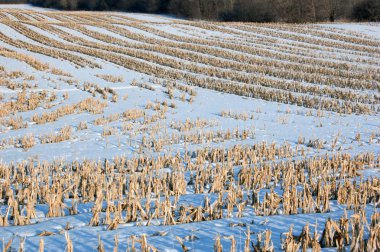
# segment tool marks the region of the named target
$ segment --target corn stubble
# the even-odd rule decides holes
[[[378,206],[380,202],[380,179],[376,177],[361,177],[363,169],[380,167],[379,157],[372,153],[361,153],[354,156],[343,152],[315,156],[305,153],[304,147],[320,150],[329,148],[326,140],[316,138],[307,140],[300,134],[295,150],[289,144],[259,143],[251,145],[236,144],[228,148],[210,147],[218,144],[255,139],[256,132],[254,128],[211,129],[219,122],[204,119],[171,121],[168,126],[160,124],[178,106],[193,104],[197,96],[194,86],[213,90],[308,108],[307,116],[313,115],[312,109],[316,109],[316,118],[324,118],[326,110],[346,114],[373,114],[379,112],[379,71],[376,67],[380,52],[378,42],[352,34],[339,34],[326,28],[313,29],[285,24],[230,24],[226,27],[217,23],[172,21],[174,25],[187,27],[189,33],[202,29],[230,34],[245,40],[237,40],[180,36],[157,29],[151,25],[125,16],[67,12],[21,13],[2,9],[17,20],[0,15],[0,22],[40,45],[18,40],[0,31],[0,41],[8,45],[70,62],[77,67],[102,68],[99,64],[80,55],[85,55],[152,76],[149,82],[133,80],[129,85],[147,93],[158,92],[163,88],[164,100],[147,101],[144,108],[134,108],[118,113],[104,115],[105,109],[120,101],[117,89],[88,82],[79,83],[72,75],[25,54],[0,47],[0,56],[22,61],[37,70],[52,74],[91,97],[75,103],[54,107],[60,96],[55,93],[31,91],[35,78],[20,71],[8,71],[0,65],[0,85],[16,92],[14,99],[1,101],[0,114],[1,123],[12,130],[27,128],[30,123],[41,125],[58,121],[65,116],[86,113],[100,116],[90,122],[82,121],[75,126],[76,130],[86,130],[90,127],[99,127],[104,138],[123,135],[132,137],[142,133],[136,157],[115,156],[112,160],[73,162],[58,161],[46,162],[27,160],[16,163],[0,163],[0,214],[0,227],[32,225],[37,221],[37,205],[47,205],[44,217],[53,218],[80,214],[79,204],[91,203],[91,218],[87,224],[91,227],[104,227],[104,231],[117,230],[121,225],[131,223],[137,226],[170,226],[231,218],[242,218],[248,215],[263,216],[330,213],[336,205],[348,210],[338,219],[328,218],[321,223],[307,224],[296,233],[292,225],[281,237],[283,251],[320,251],[324,248],[334,248],[338,251],[380,251],[380,214],[375,211],[367,222],[366,209],[370,206]],[[246,228],[243,237],[216,235],[212,241],[214,251],[250,251],[273,252],[272,230],[253,232],[256,224],[242,223],[231,223],[230,227]],[[58,143],[74,139],[74,126],[67,125],[53,133],[36,136],[29,134],[1,142],[27,151],[38,144]],[[128,236],[128,251],[158,251],[149,241],[149,235]],[[221,110],[220,117],[244,121],[255,120],[253,112]],[[196,235],[175,238],[182,251],[194,249],[187,242],[196,242]],[[94,76],[111,84],[124,83],[124,77],[105,73]],[[66,251],[74,252],[69,222],[63,231]],[[203,197],[203,201],[190,204],[182,200],[189,192]],[[50,110],[32,115],[29,122],[17,113],[32,111],[43,107]],[[128,41],[86,28],[96,26],[133,41]],[[48,230],[41,233],[38,251],[49,249],[42,236],[56,235]],[[175,144],[186,145],[185,152],[176,154],[166,151]],[[291,112],[290,107],[278,119],[279,124],[288,124]],[[302,43],[303,48],[277,43],[277,40],[291,39],[295,44]],[[84,34],[92,40],[69,33],[58,27],[65,27]],[[106,251],[100,234],[94,247],[99,251]],[[42,29],[60,38],[60,40],[39,33],[30,26]],[[3,242],[3,251],[11,251],[13,239]],[[312,50],[328,52],[332,60],[326,60]],[[352,140],[359,143],[367,140],[358,131]],[[113,251],[117,252],[122,241],[115,235]],[[339,135],[329,144],[334,151],[338,146]],[[133,32],[121,26],[137,29],[156,36]],[[25,239],[20,238],[19,251],[24,251]],[[379,135],[373,132],[368,142],[372,144]],[[345,57],[338,54],[344,50],[356,57]],[[66,91],[61,98],[68,102],[71,97]],[[123,127],[109,126],[116,122],[123,122]],[[189,145],[198,147],[190,151],[186,150]],[[145,153],[158,153],[155,158]],[[166,237],[165,230],[157,234]],[[128,93],[122,99],[128,102]],[[62,39],[72,43],[62,43]]]
[[[354,54],[362,57],[359,61],[372,65],[365,69],[354,67],[355,59],[329,55],[346,62],[328,61],[317,55],[299,48],[282,45],[272,50],[267,47],[272,43],[270,38],[257,37],[254,33],[272,37],[289,38],[283,33],[261,27],[245,26],[233,24],[234,31],[211,23],[201,25],[196,22],[191,23],[193,29],[200,28],[243,36],[249,39],[254,38],[259,46],[253,47],[243,43],[231,43],[228,39],[211,41],[201,38],[177,36],[151,27],[141,22],[131,22],[127,19],[117,21],[104,15],[103,22],[91,22],[91,14],[85,14],[88,25],[95,25],[137,42],[133,43],[85,28],[86,24],[71,22],[53,14],[47,14],[60,21],[54,24],[41,21],[28,21],[30,25],[38,27],[74,44],[69,45],[39,33],[19,21],[5,20],[4,23],[30,39],[43,44],[38,47],[30,43],[13,39],[4,34],[0,34],[0,40],[11,45],[57,58],[62,58],[80,66],[99,67],[99,66],[71,52],[75,52],[105,60],[133,70],[165,79],[185,80],[188,84],[230,93],[272,101],[295,104],[305,107],[347,113],[358,113],[369,114],[378,111],[379,98],[375,95],[359,94],[358,89],[377,90],[379,85],[374,85],[378,79],[378,71],[372,66],[377,62],[364,56],[378,55],[378,45],[352,35],[336,37],[334,42],[303,36],[293,35],[292,39],[300,43],[307,43],[306,47],[316,50],[338,51],[342,49],[349,50]],[[138,29],[168,39],[162,40],[131,32],[119,26],[112,26],[116,23]],[[101,43],[71,34],[53,25],[63,26],[80,32],[103,43]],[[307,29],[279,24],[274,27],[278,30],[311,33]],[[98,77],[111,82],[122,81],[121,77],[103,74]],[[156,90],[150,84],[134,81],[132,85],[152,90]],[[328,31],[320,31],[317,36],[332,38]],[[323,84],[321,85],[306,85],[302,82]],[[53,46],[57,50],[48,50],[48,46]],[[338,89],[334,87],[344,87],[350,90]],[[59,75],[67,75],[56,70]],[[242,57],[241,53],[249,54]],[[71,12],[65,15],[72,16]]]
[[[339,154],[332,157],[327,156],[313,157],[300,161],[272,162],[285,157],[293,157],[297,153],[288,146],[259,144],[252,146],[236,146],[230,149],[208,148],[187,153],[183,156],[175,155],[166,155],[153,159],[142,156],[134,159],[118,157],[111,161],[97,162],[92,161],[67,163],[63,162],[43,163],[24,162],[10,165],[0,164],[0,175],[7,182],[0,187],[0,194],[7,208],[6,214],[0,216],[1,226],[17,226],[30,224],[36,216],[35,207],[39,204],[47,204],[48,210],[45,217],[58,217],[77,213],[76,206],[81,203],[94,202],[90,226],[106,226],[106,230],[116,230],[120,224],[137,222],[149,225],[173,225],[221,219],[235,216],[243,218],[247,205],[251,205],[256,216],[268,216],[280,214],[319,213],[329,212],[331,199],[356,212],[350,219],[346,215],[337,221],[326,219],[324,230],[320,238],[317,232],[313,235],[308,224],[297,238],[291,228],[286,235],[283,244],[285,251],[296,251],[299,247],[304,251],[309,248],[336,247],[341,250],[348,245],[355,251],[362,251],[367,248],[378,248],[379,214],[374,214],[369,228],[369,238],[364,237],[365,204],[378,204],[380,199],[379,193],[380,179],[370,178],[356,182],[352,180],[363,168],[377,166],[380,160],[372,154],[366,153],[354,157],[347,154]],[[249,239],[250,230],[248,229],[245,251],[273,251],[270,231],[258,234],[256,242],[252,243]],[[194,194],[213,193],[219,196],[213,202],[206,196],[202,205],[195,206],[178,203],[189,188],[190,184]],[[145,237],[136,240],[145,250],[149,247]],[[220,240],[223,238],[217,236],[214,247],[216,251],[222,251]],[[172,167],[172,172],[163,174],[158,171],[166,167]],[[67,249],[72,251],[73,245],[67,233]],[[263,189],[269,189],[261,201],[258,196]],[[11,185],[17,181],[22,187],[16,191]],[[284,189],[280,195],[273,190],[278,186]],[[229,182],[233,176],[237,178],[232,187]],[[190,172],[190,179],[185,179],[184,172]],[[210,162],[217,165],[213,168],[206,164]],[[238,172],[233,168],[238,165],[242,167]],[[65,200],[71,200],[72,204],[68,205]],[[102,251],[101,241],[98,250]],[[232,245],[235,238],[230,238]]]

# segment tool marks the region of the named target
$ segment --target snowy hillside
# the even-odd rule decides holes
[[[380,216],[377,212],[380,199],[379,155],[380,151],[380,24],[264,24],[187,21],[156,15],[109,12],[64,12],[36,8],[25,5],[0,5],[0,239],[5,251],[15,251],[21,247],[26,251],[35,251],[42,247],[47,251],[80,251],[112,251],[116,244],[120,251],[136,249],[146,251],[210,251],[215,248],[234,251],[279,251],[300,246],[316,250],[319,243],[323,251],[335,251],[339,245],[335,238],[329,245],[326,228],[333,236],[348,235],[347,248],[372,243],[380,233]],[[295,237],[301,235],[300,240],[286,233],[292,224]],[[361,236],[355,231],[363,227]]]

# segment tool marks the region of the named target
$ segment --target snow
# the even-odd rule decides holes
[[[324,26],[329,27],[340,29],[357,33],[360,33],[369,36],[379,39],[380,39],[380,23],[339,23],[337,24],[325,24],[320,26]]]
[[[84,26],[88,29],[92,31],[95,31],[101,33],[101,34],[113,37],[125,42],[135,43],[139,43],[138,41],[130,39],[115,33],[104,28],[97,27],[93,26]]]
[[[22,34],[19,33],[10,27],[6,25],[1,23],[0,26],[0,32],[2,32],[4,34],[11,34],[11,36],[10,36],[12,39],[19,40],[33,44],[37,44],[36,42],[30,39]]]
[[[192,87],[197,93],[192,103],[182,101],[180,92],[176,90],[172,101],[168,97],[165,86],[153,82],[153,77],[92,57],[77,53],[75,54],[97,62],[103,67],[99,69],[79,68],[69,62],[38,54],[0,42],[0,46],[26,54],[49,65],[50,69],[46,71],[40,71],[19,60],[0,56],[0,65],[5,67],[5,72],[22,71],[27,75],[33,75],[35,80],[25,82],[38,85],[27,91],[55,93],[57,97],[50,108],[39,107],[35,110],[15,113],[29,123],[27,128],[14,130],[0,123],[0,140],[8,140],[31,134],[37,137],[54,132],[69,124],[74,130],[71,140],[50,144],[41,144],[38,139],[36,146],[27,150],[10,145],[0,146],[0,162],[8,163],[31,159],[43,161],[63,160],[69,162],[75,160],[98,160],[111,159],[116,156],[135,157],[142,138],[145,134],[140,132],[133,136],[131,132],[107,137],[101,136],[105,126],[118,128],[121,132],[125,122],[117,120],[106,125],[97,125],[93,122],[98,118],[136,108],[145,110],[149,116],[155,112],[145,109],[147,102],[174,102],[176,107],[169,110],[164,120],[160,121],[160,134],[167,130],[169,134],[176,131],[168,127],[173,122],[202,119],[212,122],[201,130],[208,131],[235,129],[251,129],[254,133],[254,137],[241,141],[233,140],[220,143],[212,143],[187,146],[180,144],[164,146],[162,153],[175,153],[209,146],[229,148],[237,144],[248,145],[261,142],[283,144],[288,143],[292,148],[296,148],[298,136],[303,136],[307,140],[320,138],[326,141],[324,149],[305,148],[307,156],[329,154],[335,153],[331,145],[336,136],[342,152],[354,155],[359,153],[370,152],[380,155],[379,114],[360,115],[354,114],[347,115],[328,111],[320,111],[293,105],[254,99],[197,87]],[[332,212],[323,214],[276,215],[265,217],[255,216],[250,206],[246,209],[242,218],[234,217],[220,220],[170,226],[158,226],[158,222],[151,226],[140,226],[136,223],[121,224],[116,231],[107,231],[105,226],[91,227],[88,224],[92,216],[91,210],[93,203],[79,204],[79,215],[56,218],[46,218],[47,205],[37,205],[37,218],[32,220],[34,224],[25,226],[0,227],[0,242],[15,238],[11,247],[17,249],[20,237],[26,237],[25,251],[37,251],[40,239],[38,235],[45,231],[53,232],[53,235],[44,237],[46,251],[65,251],[65,227],[68,222],[72,228],[69,232],[75,251],[97,251],[99,234],[107,251],[112,251],[114,235],[119,235],[119,251],[126,251],[131,235],[147,234],[149,244],[153,245],[160,251],[181,251],[181,247],[175,238],[195,235],[200,240],[184,242],[191,251],[212,251],[214,238],[219,234],[223,237],[234,235],[237,241],[237,247],[240,252],[244,246],[246,227],[231,227],[229,223],[245,223],[255,233],[271,230],[275,251],[281,250],[280,234],[288,231],[290,223],[294,224],[294,233],[299,234],[306,223],[313,224],[317,222],[320,233],[326,218],[338,219],[344,213],[344,207],[333,200],[331,204]],[[119,97],[118,102],[110,102],[110,98],[106,99],[108,107],[100,114],[95,115],[85,112],[75,113],[61,117],[57,121],[39,125],[32,122],[32,115],[54,110],[64,105],[75,104],[93,95],[82,90],[84,83],[93,83],[102,88],[108,87],[116,91]],[[189,28],[189,33],[183,22],[167,16],[129,13],[108,13],[116,16],[136,19],[148,26],[167,33],[190,37],[214,38],[233,42],[234,35],[198,28]],[[371,36],[375,40],[380,38],[380,23],[341,24],[317,24],[338,30],[342,29]],[[180,203],[196,205],[200,205],[206,195],[215,198],[215,194],[189,194],[181,196]],[[12,38],[35,44],[39,44],[0,22],[0,31]],[[245,112],[254,117],[244,121],[219,116],[222,111]],[[0,102],[13,101],[21,89],[12,90],[0,85],[0,94],[3,98]],[[113,24],[136,33],[166,41],[170,40],[152,33],[131,27],[127,24]],[[90,25],[84,27],[127,42],[135,42],[105,29]],[[46,10],[28,5],[0,5],[0,9],[16,9],[42,12]],[[64,31],[92,42],[105,43],[61,25],[54,25]],[[69,43],[55,35],[30,25],[26,26],[43,35],[60,42]],[[109,75],[122,77],[123,81],[116,83],[108,82],[95,75]],[[379,167],[363,170],[363,177],[379,177]],[[147,83],[155,88],[154,91],[130,85],[134,80],[140,83]],[[70,77],[58,76],[50,72],[55,67],[73,75]],[[373,92],[379,95],[378,90],[355,90],[351,92],[363,94]],[[142,119],[131,122],[134,128],[143,128]],[[84,130],[77,130],[79,122],[87,122],[88,128]],[[375,210],[372,204],[366,208],[368,219]],[[222,244],[225,250],[229,250],[230,242],[222,237]],[[157,232],[167,232],[166,236],[156,236]],[[346,56],[345,52],[339,51],[336,56]],[[354,140],[359,132],[362,140]],[[95,99],[103,101],[100,95],[96,94]],[[67,101],[62,97],[67,91],[68,95]],[[0,213],[4,213],[4,207],[0,204]],[[295,43],[292,45],[302,47],[303,43]],[[243,40],[236,39],[236,43],[243,43]],[[372,66],[377,72],[380,66]],[[168,62],[176,57],[167,57]],[[304,85],[319,85],[305,82]],[[372,143],[368,140],[375,135]],[[282,39],[281,43],[291,42]],[[351,217],[353,211],[347,211]],[[374,59],[378,59],[378,55],[374,55]],[[362,67],[367,65],[356,63]],[[259,197],[264,196],[263,190]],[[248,42],[255,45],[253,40]],[[350,55],[354,58],[360,56]]]
[[[53,9],[42,8],[36,7],[30,4],[0,4],[0,9],[7,9],[18,10],[18,9],[23,10],[27,10],[40,11],[38,12],[45,11],[50,11]]]
[[[130,18],[141,21],[150,22],[170,22],[176,19],[174,18],[169,16],[163,15],[152,15],[140,13],[124,13],[120,15],[125,17]]]

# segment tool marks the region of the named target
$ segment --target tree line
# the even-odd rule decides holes
[[[192,19],[202,19],[228,21],[271,22],[313,22],[343,20],[368,21],[380,21],[380,0],[24,0],[26,2],[45,7],[72,10],[114,10],[153,13],[164,13]],[[22,2],[23,0],[0,0],[0,3],[18,2]]]
[[[28,2],[28,0],[0,0],[0,4],[23,4]]]

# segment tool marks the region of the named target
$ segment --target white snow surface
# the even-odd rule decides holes
[[[323,26],[341,29],[358,33],[361,33],[375,38],[380,39],[380,23],[373,22],[375,23],[348,23],[328,24],[321,25]]]
[[[46,91],[55,93],[57,97],[51,108],[39,107],[35,110],[15,113],[28,122],[28,128],[14,130],[0,123],[0,141],[14,139],[30,134],[37,136],[55,132],[69,124],[74,130],[71,140],[50,144],[37,144],[32,148],[26,150],[10,145],[0,146],[0,162],[8,163],[31,159],[43,161],[63,160],[67,161],[80,160],[96,160],[111,159],[116,156],[135,157],[142,135],[136,136],[132,142],[129,134],[104,137],[102,133],[105,126],[122,129],[123,123],[120,119],[107,125],[94,125],[94,119],[135,108],[144,109],[148,101],[169,101],[165,87],[153,83],[151,76],[79,53],[74,54],[98,62],[103,68],[78,67],[67,61],[32,52],[0,42],[0,49],[4,47],[26,54],[65,72],[70,73],[71,77],[57,76],[48,71],[40,71],[19,60],[0,56],[0,64],[7,72],[21,71],[36,78],[27,82],[37,86],[30,90],[36,92]],[[203,130],[252,129],[255,136],[244,141],[228,141],[210,146],[230,147],[236,144],[252,144],[262,142],[283,144],[288,143],[295,149],[299,135],[308,140],[320,138],[327,142],[322,150],[307,148],[308,155],[332,154],[331,144],[336,136],[342,152],[353,154],[368,152],[380,155],[380,118],[378,113],[369,115],[343,114],[323,110],[322,116],[317,115],[320,111],[292,105],[239,96],[196,87],[191,87],[198,93],[192,103],[181,101],[179,91],[174,94],[175,109],[169,109],[166,119],[161,123],[171,130],[168,126],[173,121],[204,119],[212,123]],[[299,234],[306,223],[324,223],[327,217],[338,219],[343,213],[344,207],[333,201],[331,213],[321,214],[301,214],[288,216],[280,215],[265,217],[254,216],[252,209],[246,208],[243,219],[235,217],[220,220],[172,226],[137,226],[137,223],[120,225],[116,231],[107,231],[105,226],[89,227],[92,203],[79,205],[79,215],[57,218],[46,218],[47,205],[37,206],[38,213],[33,225],[21,226],[0,227],[0,242],[14,238],[12,247],[16,250],[21,236],[26,238],[25,247],[27,251],[37,251],[40,238],[38,234],[46,230],[55,234],[44,238],[46,251],[64,251],[65,238],[63,230],[68,222],[71,226],[70,235],[76,251],[96,251],[100,234],[107,252],[113,249],[113,238],[117,233],[119,237],[119,251],[126,251],[130,235],[146,234],[150,243],[160,251],[181,251],[181,247],[174,238],[195,235],[199,240],[186,242],[186,246],[192,251],[211,251],[216,235],[226,236],[234,235],[237,240],[238,252],[243,250],[246,227],[229,227],[230,223],[244,222],[256,233],[270,229],[276,252],[281,250],[280,234],[288,231],[290,223],[294,224],[294,233]],[[39,125],[32,122],[33,115],[53,110],[63,105],[77,103],[91,95],[72,84],[68,84],[67,80],[78,82],[80,87],[87,82],[114,89],[120,97],[116,103],[107,100],[108,106],[102,114],[95,115],[88,113],[73,114],[62,117],[54,122]],[[169,24],[176,19],[165,16],[130,13],[116,13],[114,14],[148,22],[147,26],[169,33],[191,37],[195,35],[202,37],[215,36],[219,39],[223,39],[223,33],[215,31],[206,33],[199,29],[195,29],[192,36],[176,27]],[[380,23],[339,23],[337,24],[320,24],[320,26],[364,34],[380,42]],[[41,45],[1,23],[0,30],[12,38],[35,44]],[[253,118],[244,121],[220,117],[221,111],[247,112]],[[0,94],[3,98],[3,102],[16,99],[19,90],[12,90],[1,85]],[[163,153],[175,153],[202,146],[186,146],[179,144],[164,147]],[[0,9],[18,9],[42,12],[47,10],[26,5],[0,5]],[[181,197],[181,201],[199,205],[206,196],[189,194]],[[116,83],[107,82],[95,75],[104,74],[123,77],[123,81]],[[101,28],[88,26],[88,28],[125,41],[133,41]],[[154,38],[168,40],[154,34],[131,27],[125,27],[130,31]],[[97,40],[69,28],[59,27],[63,30],[91,41]],[[154,91],[130,85],[135,80],[140,83],[148,83],[155,87]],[[60,42],[66,42],[62,38],[36,28],[32,29]],[[364,171],[364,175],[379,177],[379,167]],[[77,127],[80,122],[87,122],[88,129],[78,131]],[[228,250],[230,242],[222,238],[223,249]],[[167,236],[153,236],[157,231],[168,231]],[[374,206],[367,206],[367,219],[374,210]],[[360,132],[362,141],[355,141],[355,137]],[[377,137],[370,144],[369,139],[375,133]],[[63,99],[64,93],[68,93],[68,100]],[[137,121],[134,125],[139,127],[141,122]],[[101,96],[97,94],[96,99],[101,100]],[[234,37],[229,34],[226,38]],[[4,210],[0,205],[0,212]]]

